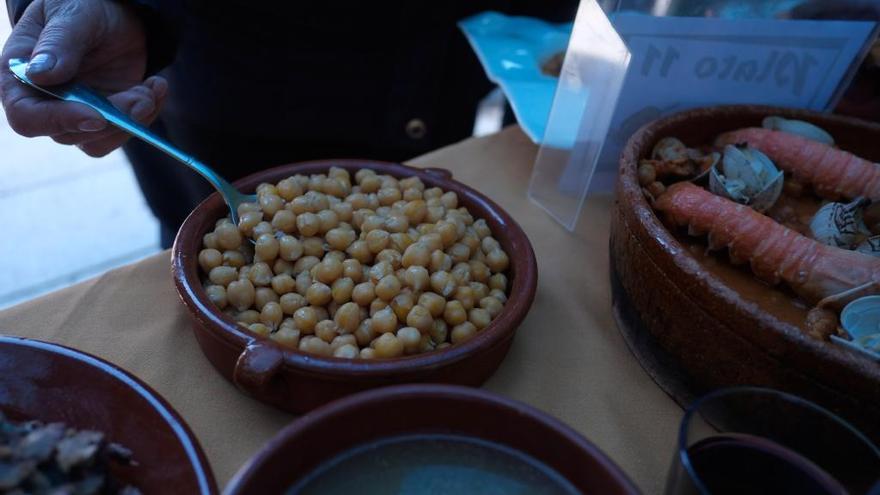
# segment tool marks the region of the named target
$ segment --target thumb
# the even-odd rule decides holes
[[[33,49],[30,63],[27,69],[27,75],[38,84],[47,85],[61,84],[70,81],[79,71],[83,56],[87,50],[90,37],[90,31],[95,28],[94,21],[87,16],[77,15],[76,11],[61,9],[55,12],[47,12],[46,22]]]

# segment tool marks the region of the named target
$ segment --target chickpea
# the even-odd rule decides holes
[[[365,241],[360,240],[356,240],[350,244],[350,245],[346,251],[351,257],[363,264],[371,263],[373,256],[368,247]]]
[[[491,270],[485,263],[481,261],[472,260],[468,262],[470,270],[472,280],[478,282],[486,284],[489,280],[491,276]]]
[[[372,254],[377,254],[386,248],[391,241],[389,232],[379,229],[368,231],[365,240],[368,248]]]
[[[296,310],[293,315],[293,318],[297,328],[304,334],[312,334],[318,321],[318,316],[313,306],[306,306]]]
[[[354,210],[351,204],[346,202],[340,202],[331,205],[330,208],[332,210],[336,213],[338,217],[341,222],[351,222],[352,220]]]
[[[460,344],[474,337],[477,333],[477,329],[470,321],[466,321],[453,327],[450,333],[450,339],[453,344]]]
[[[423,291],[429,287],[430,283],[430,276],[428,270],[423,266],[410,266],[404,273],[403,279],[405,284],[417,292]]]
[[[416,305],[412,294],[408,293],[400,293],[391,300],[390,305],[391,309],[393,310],[399,321],[405,321],[411,309]]]
[[[280,324],[283,318],[283,312],[279,302],[268,302],[261,308],[260,321],[271,328],[277,328]]]
[[[401,291],[401,284],[395,275],[385,275],[376,285],[375,290],[376,296],[385,301],[389,301]]]
[[[347,259],[342,262],[343,264],[343,277],[350,278],[353,282],[357,283],[361,281],[363,276],[363,268],[358,260],[352,259]]]
[[[313,336],[301,337],[299,344],[299,350],[312,354],[323,356],[330,356],[333,354],[329,344],[321,339]]]
[[[396,188],[390,187],[383,187],[376,193],[380,205],[389,206],[402,198],[402,194],[400,190]]]
[[[419,198],[415,199],[409,200],[403,208],[402,210],[410,224],[417,225],[422,222],[427,214],[427,205],[425,201]]]
[[[208,297],[218,308],[223,309],[227,306],[228,302],[227,293],[227,288],[221,285],[210,285],[204,288]],[[229,284],[231,285],[237,282],[233,282]]]
[[[384,226],[387,231],[394,233],[405,233],[409,228],[409,219],[405,214],[392,212],[384,221]]]
[[[490,290],[487,285],[477,282],[470,282],[468,286],[470,287],[473,292],[474,300],[479,300],[489,295]]]
[[[262,211],[251,211],[243,213],[240,218],[238,227],[241,233],[247,236],[251,236],[255,227],[262,221],[263,215]]]
[[[442,242],[445,247],[449,247],[456,243],[458,238],[456,226],[454,223],[444,220],[437,223],[435,230],[440,236]]]
[[[273,234],[273,229],[270,223],[265,221],[261,221],[252,229],[251,236],[254,239],[258,239],[261,235],[268,234]]]
[[[374,332],[381,334],[396,331],[398,320],[396,315],[390,307],[386,307],[372,315],[372,323],[371,327]]]
[[[236,314],[236,321],[244,323],[249,325],[255,323],[259,322],[260,313],[254,310],[246,310]]]
[[[408,188],[403,190],[402,198],[405,201],[423,200],[422,191],[415,188]]]
[[[375,256],[375,262],[388,262],[393,270],[397,270],[401,268],[402,255],[398,251],[391,249],[385,249]]]
[[[279,301],[282,310],[285,314],[292,315],[299,309],[307,305],[306,299],[301,295],[295,292],[291,292],[280,296]]]
[[[315,336],[329,343],[333,341],[339,334],[339,328],[333,320],[322,320],[315,325],[314,332]]]
[[[241,233],[235,225],[231,223],[227,223],[219,226],[215,229],[216,241],[218,247],[224,250],[229,250],[236,249],[241,245],[242,239]]]
[[[443,316],[444,320],[450,325],[454,326],[463,323],[467,320],[467,314],[466,310],[461,302],[457,300],[448,301],[445,306]]]
[[[330,287],[323,283],[319,282],[313,282],[307,290],[305,297],[309,304],[315,306],[321,306],[329,303],[332,299],[332,291]]]
[[[274,229],[289,233],[293,232],[296,227],[296,215],[291,211],[285,209],[281,209],[274,214],[272,218],[271,224]]]
[[[315,235],[319,232],[321,224],[319,217],[313,213],[309,212],[305,212],[296,216],[296,225],[299,232],[302,236],[310,237]]]
[[[488,284],[490,289],[496,289],[506,293],[508,283],[507,278],[504,274],[500,273],[496,273],[490,277]]]
[[[453,294],[457,287],[454,279],[449,272],[439,271],[432,274],[430,278],[430,282],[433,292],[447,298]]]
[[[243,267],[246,263],[245,255],[241,251],[237,250],[228,250],[223,252],[222,256],[223,264],[234,267],[239,268]]]
[[[240,279],[230,283],[226,289],[226,296],[228,303],[240,311],[250,308],[253,305],[255,297],[255,289],[252,283],[247,279]]]
[[[479,306],[488,312],[491,318],[495,318],[503,309],[503,305],[496,297],[487,296],[480,299]]]
[[[497,299],[503,304],[507,302],[507,297],[505,293],[504,292],[497,289],[494,289],[490,290],[489,296]]]
[[[329,246],[335,250],[344,251],[356,240],[356,234],[352,229],[337,228],[332,229],[327,232],[325,237]]]
[[[261,261],[272,262],[277,257],[279,250],[279,242],[272,234],[263,234],[257,239],[255,247],[255,254]]]
[[[375,285],[371,282],[364,282],[354,286],[351,296],[352,301],[362,306],[368,306],[375,298]]]
[[[333,357],[348,359],[353,359],[359,356],[358,348],[354,345],[350,344],[345,344],[333,350]]]
[[[381,186],[381,180],[377,176],[373,175],[364,178],[359,184],[361,189],[364,193],[373,193],[378,192]]]
[[[468,321],[473,324],[478,331],[483,329],[488,326],[492,319],[492,317],[488,311],[484,309],[478,308],[474,308],[469,310],[468,315]]]
[[[285,274],[294,277],[296,272],[294,268],[294,264],[290,262],[280,258],[275,260],[272,267],[273,272],[278,275]],[[241,272],[240,275],[241,278]]]
[[[395,233],[391,235],[391,247],[399,252],[404,252],[414,241],[412,237],[408,234],[404,233]]]
[[[412,327],[403,327],[397,331],[396,335],[399,341],[402,343],[405,354],[414,354],[418,352],[421,339],[421,334],[419,330]]]
[[[270,285],[274,275],[268,264],[264,262],[257,262],[252,265],[250,270],[248,273],[248,279],[256,286],[266,286]]]
[[[315,258],[319,258],[324,255],[324,240],[319,237],[307,237],[302,240],[303,248],[303,253],[307,256],[314,256]]]
[[[430,268],[431,272],[448,271],[453,267],[452,259],[449,255],[445,253],[440,250],[437,250],[431,253]]]
[[[320,282],[327,284],[331,284],[342,276],[343,270],[342,263],[334,257],[329,258],[325,258],[322,262],[315,266],[315,278]]]
[[[286,294],[293,291],[296,287],[295,281],[290,275],[284,274],[274,276],[272,279],[271,284],[272,288],[277,294],[282,295]]]
[[[361,321],[361,322],[356,330],[355,329],[354,335],[357,341],[358,345],[365,346],[369,344],[375,337],[375,333],[372,328],[372,319],[365,319]]]
[[[509,259],[506,253],[500,249],[496,249],[486,254],[486,264],[492,271],[497,273],[505,271],[509,265]]]
[[[308,272],[316,265],[322,261],[318,257],[309,255],[300,258],[294,263],[294,268],[298,274],[304,272]]]
[[[457,208],[458,204],[458,199],[456,193],[452,191],[448,191],[441,196],[440,199],[444,207],[448,209],[453,209]]]
[[[265,304],[272,302],[279,302],[279,296],[271,288],[265,287],[259,287],[255,289],[254,306],[256,309],[261,311]]]
[[[394,270],[390,262],[385,261],[378,262],[370,268],[370,275],[369,277],[371,281],[377,284],[383,277],[394,274]]]
[[[279,254],[282,259],[289,261],[297,261],[303,254],[303,247],[301,242],[296,237],[289,235],[284,235],[279,241]]]
[[[328,231],[337,227],[340,221],[338,215],[333,211],[329,209],[318,211],[317,215],[319,222],[319,233],[323,235],[327,233]]]
[[[304,297],[306,295],[313,282],[310,273],[306,271],[301,271],[297,276],[295,280],[296,284],[296,292]]]
[[[433,187],[424,190],[423,195],[426,200],[434,198],[436,199],[441,197],[443,193],[442,189],[438,187]]]
[[[375,357],[380,358],[391,358],[401,356],[404,351],[404,344],[392,333],[385,333],[372,342],[371,345],[375,352]]]
[[[216,285],[227,286],[238,278],[238,273],[236,268],[227,266],[220,265],[211,269],[209,273],[209,280]]]
[[[444,319],[435,319],[429,332],[430,337],[434,344],[440,344],[447,341],[448,335],[448,326]]]
[[[446,303],[446,299],[438,294],[431,292],[425,292],[419,296],[418,305],[426,308],[433,318],[438,318],[442,316]]]
[[[344,277],[346,278],[340,278],[333,282],[331,289],[331,293],[333,301],[340,305],[351,301],[353,291],[354,287],[354,283],[351,278]]]
[[[285,326],[281,326],[277,331],[269,335],[270,339],[278,343],[283,346],[293,349],[297,348],[299,344],[301,334],[299,330],[297,329]]]
[[[252,332],[259,335],[266,337],[270,336],[271,329],[263,323],[253,323],[248,325],[248,329]]]
[[[457,301],[459,301],[465,310],[470,310],[474,307],[476,299],[472,289],[468,286],[461,286],[457,288],[455,293],[453,297]]]
[[[482,218],[474,222],[474,230],[481,239],[487,236],[492,235],[492,231],[489,229],[489,225]]]
[[[296,197],[302,195],[304,191],[296,181],[291,176],[279,182],[276,187],[277,192],[281,197],[287,201],[290,201]]]
[[[420,242],[417,242],[407,247],[401,259],[401,265],[406,268],[413,266],[427,267],[431,261],[431,253],[430,249],[427,245]]]
[[[433,324],[433,318],[428,309],[419,305],[417,305],[412,307],[406,319],[406,324],[411,327],[417,328],[420,332],[425,333],[429,332]]]
[[[457,285],[465,285],[469,284],[471,280],[471,276],[470,267],[468,263],[460,262],[454,266],[450,273]]]
[[[342,305],[336,312],[333,319],[339,328],[341,333],[350,333],[355,331],[360,326],[361,318],[360,307],[355,303],[349,302]]]
[[[214,268],[221,265],[223,262],[223,255],[216,249],[212,249],[202,249],[198,256],[198,261],[200,266],[205,273],[209,273]]]
[[[217,240],[217,236],[215,232],[211,232],[204,235],[202,243],[204,248],[213,249],[219,249],[219,244]]]
[[[347,191],[350,190],[350,186],[348,186],[346,182],[333,178],[329,178],[324,181],[323,188],[323,192],[328,195],[332,197],[341,198],[345,196]]]

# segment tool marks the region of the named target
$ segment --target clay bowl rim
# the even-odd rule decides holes
[[[501,207],[482,193],[454,179],[448,170],[434,167],[420,168],[398,163],[373,160],[347,159],[326,159],[285,164],[251,174],[233,183],[245,192],[253,191],[259,183],[279,180],[298,173],[307,174],[325,172],[332,166],[340,166],[350,171],[362,168],[372,168],[379,173],[400,177],[417,176],[429,187],[437,186],[446,191],[453,190],[459,195],[459,206],[463,206],[462,193],[466,193],[468,206],[476,219],[494,217],[493,223],[505,224],[505,242],[494,228],[493,234],[508,254],[510,261],[508,272],[513,274],[504,309],[489,325],[468,341],[444,349],[416,355],[374,360],[349,359],[318,356],[282,346],[267,338],[249,333],[215,307],[208,299],[198,275],[197,250],[190,252],[187,247],[200,245],[203,232],[193,232],[194,228],[206,214],[216,219],[227,214],[226,206],[215,191],[191,212],[179,230],[172,248],[172,274],[178,294],[189,312],[211,333],[229,345],[244,350],[252,344],[261,343],[282,351],[284,369],[296,369],[327,377],[353,379],[388,378],[393,375],[437,369],[451,365],[500,345],[512,338],[531,307],[537,290],[537,262],[530,241],[518,223]],[[473,212],[474,206],[485,211]]]
[[[671,233],[645,198],[638,183],[637,174],[638,161],[643,157],[640,151],[643,147],[651,146],[664,136],[664,130],[679,125],[696,116],[706,117],[712,115],[722,119],[728,116],[742,117],[776,115],[813,122],[824,122],[873,132],[880,136],[880,125],[852,117],[828,114],[809,110],[762,105],[716,105],[685,110],[647,123],[629,138],[621,154],[619,162],[618,203],[623,201],[622,194],[633,208],[633,212],[651,238],[682,272],[689,277],[705,277],[710,280],[709,293],[740,308],[762,321],[770,322],[774,333],[786,343],[800,346],[828,360],[846,363],[863,369],[867,363],[872,362],[868,358],[826,342],[820,342],[808,336],[797,327],[763,310],[752,308],[753,303],[745,299],[713,273],[704,271],[702,265],[676,237]],[[734,328],[736,334],[755,345],[760,345],[752,333]]]
[[[196,476],[201,494],[215,494],[219,492],[213,472],[197,438],[188,425],[180,415],[164,398],[148,385],[133,374],[110,362],[86,352],[63,345],[31,338],[0,334],[0,345],[7,344],[19,347],[24,347],[46,352],[56,359],[60,358],[73,360],[83,365],[92,367],[120,382],[146,400],[152,409],[162,417],[174,433],[175,437],[182,446],[189,460],[189,464]]]
[[[302,434],[328,421],[351,414],[365,407],[378,406],[390,401],[427,399],[448,401],[451,406],[466,407],[470,404],[479,403],[486,404],[516,413],[528,421],[541,424],[574,445],[604,470],[625,493],[636,495],[641,493],[626,473],[608,456],[582,434],[555,417],[531,405],[477,388],[444,384],[402,384],[373,389],[346,396],[319,407],[297,418],[278,432],[254,455],[244,464],[228,483],[223,495],[241,495],[246,487],[253,482],[260,470],[288,443],[297,441]],[[341,447],[337,454],[351,449],[357,445]],[[541,462],[558,471],[556,467],[548,464],[546,460],[534,457]],[[333,456],[318,461],[318,467]],[[477,435],[462,434],[469,437]],[[413,429],[414,433],[421,430]]]

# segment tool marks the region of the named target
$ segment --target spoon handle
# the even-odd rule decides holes
[[[46,87],[38,85],[29,79],[26,74],[27,60],[21,59],[11,59],[9,63],[9,68],[18,79],[24,83],[45,93],[65,101],[81,103],[99,112],[104,119],[127,133],[144,141],[184,164],[198,173],[207,180],[223,195],[230,207],[233,220],[237,225],[238,221],[236,208],[237,204],[250,198],[240,192],[212,169],[199,161],[192,156],[180,150],[166,140],[132,119],[126,114],[118,109],[107,99],[88,87],[78,83],[71,83]]]

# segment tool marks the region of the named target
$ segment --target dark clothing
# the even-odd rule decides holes
[[[377,2],[198,0],[128,0],[138,5],[147,26],[151,69],[175,58],[162,72],[169,80],[170,94],[156,129],[165,133],[176,145],[213,167],[231,181],[269,166],[307,159],[356,157],[401,161],[471,135],[477,102],[492,88],[455,22],[484,10],[539,16],[559,22],[573,19],[578,1],[518,2],[514,0]],[[138,141],[132,139],[125,147],[150,206],[168,232],[174,232],[187,214],[211,189],[207,182]],[[7,0],[12,12],[25,2]]]

